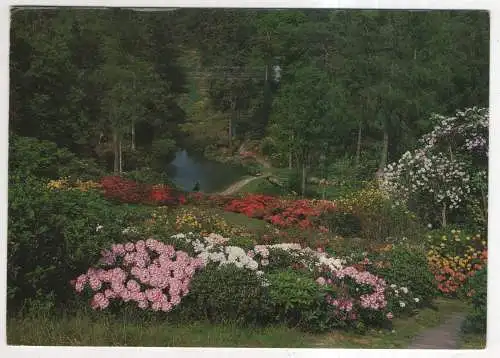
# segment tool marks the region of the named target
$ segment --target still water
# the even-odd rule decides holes
[[[246,174],[245,170],[241,167],[237,167],[209,160],[199,155],[190,154],[185,150],[177,152],[175,157],[171,163],[167,166],[167,173],[174,183],[187,191],[192,191],[197,181],[200,185],[200,191],[207,193],[211,193],[223,190]]]

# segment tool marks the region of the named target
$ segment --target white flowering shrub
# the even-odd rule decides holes
[[[485,220],[487,213],[487,167],[488,145],[488,109],[474,107],[463,111],[459,111],[452,117],[433,115],[432,119],[437,122],[433,130],[421,138],[419,148],[404,153],[398,162],[389,164],[385,169],[382,183],[382,187],[399,203],[407,204],[411,201],[420,206],[417,211],[434,216],[439,215],[441,226],[446,226],[449,213],[457,209],[466,209],[470,203],[478,203],[483,215],[478,216]],[[478,217],[477,212],[474,217]]]

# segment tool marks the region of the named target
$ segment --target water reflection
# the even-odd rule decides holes
[[[209,160],[201,156],[188,153],[185,149],[177,152],[175,158],[167,167],[167,173],[174,183],[187,191],[192,191],[198,181],[200,190],[207,193],[212,192],[220,191],[227,187],[245,175],[245,171],[242,167],[237,167]]]

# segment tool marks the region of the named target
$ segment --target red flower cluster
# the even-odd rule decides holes
[[[131,180],[124,179],[119,176],[106,176],[101,179],[100,183],[104,193],[104,196],[110,199],[115,200],[126,203],[139,203],[143,201],[147,197],[148,191],[147,186],[139,184]]]
[[[326,210],[334,209],[334,205],[332,202],[308,200],[281,200],[273,196],[259,195],[252,194],[240,199],[234,199],[224,207],[225,210],[244,214],[250,217],[263,219],[275,225],[285,228],[295,226],[304,229],[312,228],[314,219],[322,214]],[[323,231],[327,228],[322,227]]]
[[[441,267],[433,266],[431,264],[431,268],[434,272],[436,280],[438,284],[438,288],[444,295],[455,295],[468,279],[468,278],[473,276],[487,264],[487,249],[484,249],[478,258],[471,261],[471,268],[452,267],[445,265]]]
[[[249,217],[263,219],[268,213],[270,209],[276,206],[278,199],[272,196],[250,194],[241,199],[234,199],[226,205],[224,209],[231,212],[242,213]]]
[[[318,216],[321,214],[321,210],[311,205],[311,201],[307,200],[299,200],[295,201],[289,201],[282,203],[284,204],[279,213],[266,218],[269,222],[282,227],[288,227],[296,225],[303,229],[311,228],[313,226],[310,219]]]
[[[150,195],[150,198],[149,198],[152,203],[164,205],[169,205],[182,204],[186,203],[186,198],[182,194],[176,193],[170,188],[165,185],[157,185],[152,188]]]
[[[102,187],[105,197],[125,203],[136,203],[165,205],[172,204],[183,204],[187,201],[182,194],[174,192],[174,190],[165,185],[161,185],[151,186],[139,183],[116,176],[108,176],[101,179],[100,183]]]

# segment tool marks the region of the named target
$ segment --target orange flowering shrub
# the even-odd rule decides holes
[[[443,235],[428,235],[429,250],[427,254],[428,262],[433,273],[438,283],[438,289],[445,295],[455,296],[460,288],[464,285],[468,278],[472,276],[486,265],[487,261],[487,242],[482,238],[480,234],[472,235],[468,235],[459,230],[453,230]]]

